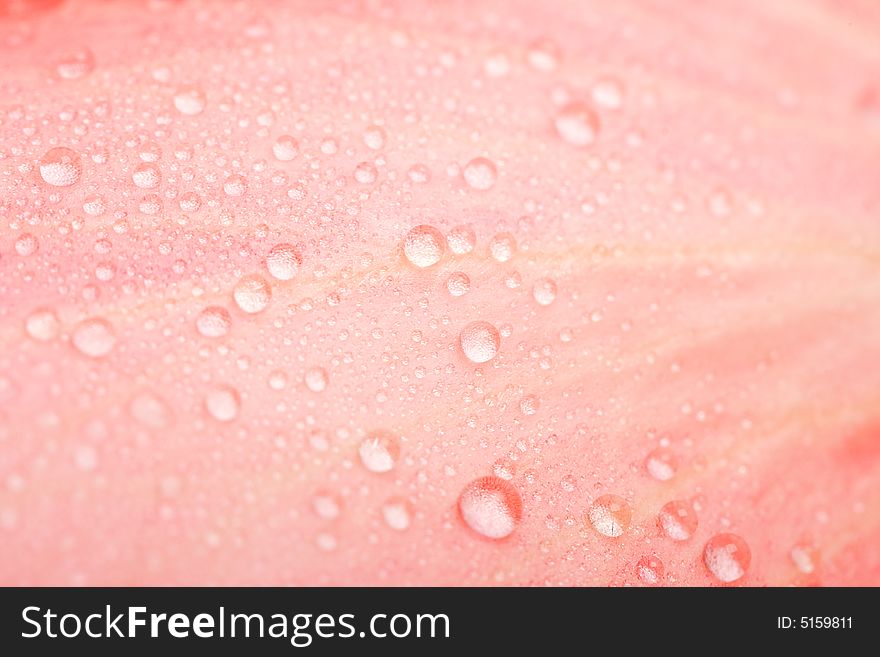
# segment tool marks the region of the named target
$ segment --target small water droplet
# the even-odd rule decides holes
[[[150,392],[142,392],[133,397],[129,405],[129,411],[133,419],[145,426],[154,429],[160,429],[165,428],[171,424],[172,417],[170,409],[163,399]]]
[[[485,363],[493,359],[497,354],[500,347],[500,335],[498,329],[493,325],[484,321],[476,321],[470,323],[463,328],[459,337],[460,345],[465,356],[472,362],[478,364]]]
[[[534,395],[525,395],[520,402],[520,410],[522,414],[527,416],[534,415],[540,407],[540,399]]]
[[[81,47],[65,55],[58,60],[55,67],[59,77],[66,80],[74,80],[79,79],[89,74],[94,68],[95,63],[92,51],[86,47]]]
[[[476,238],[474,230],[470,226],[460,225],[451,229],[447,235],[447,243],[453,254],[460,255],[464,255],[470,253],[474,249],[476,242]]]
[[[798,543],[792,549],[790,553],[790,557],[793,563],[799,572],[803,574],[811,574],[815,572],[819,559],[819,551],[812,545],[808,543]]]
[[[669,502],[662,507],[658,515],[658,523],[666,536],[675,541],[686,541],[694,534],[698,525],[697,515],[690,503],[679,500]]]
[[[39,171],[42,178],[45,182],[53,186],[64,187],[74,185],[80,178],[82,171],[82,163],[80,155],[71,149],[64,147],[55,147],[45,153],[39,162]]]
[[[388,500],[383,504],[381,509],[384,520],[388,527],[397,531],[405,531],[411,525],[412,513],[412,509],[410,503],[402,498],[395,497]]]
[[[103,196],[99,195],[89,195],[83,200],[82,209],[87,215],[95,217],[103,215],[106,211],[106,202]]]
[[[472,530],[484,537],[497,540],[505,538],[513,533],[522,518],[522,504],[521,497],[512,484],[496,476],[485,476],[470,482],[461,492],[458,502],[459,511],[462,519]]]
[[[638,562],[636,568],[637,576],[642,583],[649,586],[653,586],[658,584],[662,581],[664,574],[664,566],[661,560],[652,554],[641,558]]]
[[[622,84],[617,80],[613,78],[602,78],[597,80],[592,89],[592,97],[594,102],[598,105],[605,108],[613,110],[619,109],[623,103],[624,89]]]
[[[60,322],[55,312],[51,309],[46,308],[43,308],[32,311],[25,320],[25,331],[31,338],[40,341],[48,341],[54,339],[58,334],[60,330]]]
[[[297,157],[299,150],[299,145],[296,139],[289,135],[282,135],[277,138],[272,147],[273,154],[276,159],[283,162],[291,161]]]
[[[181,113],[188,116],[192,116],[197,115],[203,112],[206,106],[206,97],[204,92],[201,88],[194,86],[181,87],[174,95],[173,102],[176,109]]]
[[[157,187],[161,181],[161,174],[158,166],[152,163],[140,163],[134,170],[132,174],[132,180],[137,187],[144,189],[151,189]]]
[[[243,312],[250,314],[255,314],[264,310],[269,304],[271,297],[271,289],[268,283],[262,276],[255,274],[251,274],[241,278],[235,286],[233,292],[233,297],[236,304]]]
[[[627,529],[631,520],[632,510],[624,498],[610,494],[601,496],[592,503],[588,511],[588,519],[593,528],[601,535],[612,538],[620,537]]]
[[[269,252],[266,257],[266,266],[269,273],[278,280],[286,281],[295,277],[302,262],[302,257],[300,252],[297,248],[290,244],[282,243],[274,246]]]
[[[533,297],[538,304],[542,306],[548,306],[555,301],[557,294],[557,285],[552,279],[546,278],[542,278],[535,282],[533,289]]]
[[[467,184],[475,190],[484,191],[491,189],[495,185],[497,178],[497,169],[494,163],[490,160],[484,157],[477,157],[468,162],[463,169],[463,176]]]
[[[229,313],[225,308],[217,306],[213,306],[203,309],[196,319],[196,326],[199,333],[205,337],[212,338],[216,338],[224,336],[229,332],[231,325],[231,318]]]
[[[512,257],[516,250],[516,241],[510,233],[501,233],[494,236],[490,242],[489,248],[491,256],[498,262],[503,263],[509,261]]]
[[[395,435],[387,431],[375,431],[370,434],[359,444],[359,455],[362,463],[370,472],[379,473],[386,473],[394,468],[400,455],[400,441]]]
[[[79,323],[74,329],[72,336],[72,343],[76,349],[85,355],[94,358],[100,358],[110,353],[116,344],[116,336],[112,326],[106,319],[96,317],[87,319]]]
[[[545,38],[541,38],[534,41],[528,46],[526,56],[527,61],[533,69],[543,72],[549,72],[556,69],[562,56],[558,45],[549,39]]]
[[[354,173],[354,177],[357,182],[361,184],[371,184],[375,182],[377,177],[377,171],[375,166],[368,162],[361,162],[356,167]]]
[[[554,122],[557,132],[562,139],[569,144],[578,147],[584,147],[592,144],[595,140],[599,130],[599,122],[598,117],[594,111],[583,103],[576,102],[567,105],[559,111]]]
[[[342,507],[342,503],[336,495],[328,492],[320,492],[313,497],[312,502],[312,507],[315,513],[320,517],[327,520],[332,520],[337,518],[341,515]]]
[[[19,256],[25,257],[30,256],[37,252],[39,246],[39,242],[36,236],[30,233],[22,233],[16,240],[14,244],[14,249]]]
[[[650,476],[656,480],[661,481],[667,481],[674,477],[677,469],[677,461],[672,452],[665,448],[657,448],[650,453],[646,458],[645,463],[645,467]]]
[[[306,386],[313,392],[321,392],[325,390],[328,384],[328,375],[326,371],[323,367],[313,367],[306,371],[304,378]]]
[[[248,186],[247,181],[242,175],[236,174],[232,174],[226,178],[223,184],[223,190],[228,196],[235,197],[239,197],[245,194]]]
[[[447,290],[451,296],[456,297],[464,296],[470,289],[470,278],[463,272],[457,271],[450,274],[446,281]]]
[[[417,225],[406,234],[403,244],[403,252],[408,261],[416,267],[425,268],[437,264],[441,259],[444,252],[444,238],[441,232],[433,226],[425,225]]]
[[[751,560],[750,550],[744,539],[734,533],[719,533],[714,536],[706,543],[703,553],[703,561],[709,572],[714,578],[723,583],[732,583],[742,578],[747,571]]]
[[[229,422],[233,420],[238,416],[241,402],[240,395],[237,389],[227,385],[222,385],[209,390],[205,397],[205,407],[211,417],[220,422]]]
[[[379,150],[384,147],[386,139],[386,133],[380,126],[372,125],[366,129],[363,135],[363,140],[366,146],[372,150]]]

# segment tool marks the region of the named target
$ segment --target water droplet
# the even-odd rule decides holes
[[[546,278],[542,278],[535,282],[533,289],[533,297],[538,304],[542,306],[548,306],[555,301],[557,294],[557,288],[556,284],[552,279]]]
[[[203,91],[199,87],[189,86],[178,89],[173,98],[173,103],[176,109],[181,113],[185,115],[192,116],[197,115],[204,111],[206,104],[206,97]]]
[[[241,278],[235,286],[233,293],[234,300],[238,307],[244,312],[250,314],[255,314],[264,310],[268,305],[271,298],[271,288],[264,278],[256,274],[251,274]]]
[[[151,189],[157,187],[161,180],[161,174],[158,166],[152,163],[140,163],[134,170],[132,176],[132,180],[137,187],[144,189]]]
[[[464,522],[473,530],[482,536],[492,539],[502,539],[513,533],[521,519],[522,513],[522,503],[520,495],[510,483],[496,476],[485,476],[470,482],[461,492],[458,502],[459,512]]]
[[[411,525],[412,511],[410,503],[402,498],[391,498],[382,505],[382,513],[385,523],[392,529],[399,531],[405,531]]]
[[[452,273],[451,273],[446,282],[447,289],[450,295],[454,297],[459,297],[467,293],[470,289],[470,278],[463,272],[457,271]]]
[[[150,392],[142,392],[133,397],[129,405],[129,411],[133,419],[145,426],[154,429],[161,429],[170,425],[172,420],[171,412],[166,402],[156,395]]]
[[[555,70],[558,66],[561,55],[558,45],[554,42],[545,38],[540,38],[529,44],[526,55],[526,59],[530,66],[536,70],[544,72],[549,72]]]
[[[39,162],[39,171],[42,178],[45,182],[53,186],[64,187],[74,185],[80,178],[82,171],[82,162],[79,154],[67,147],[55,147],[45,153]]]
[[[493,53],[486,58],[484,62],[483,69],[487,76],[495,78],[506,76],[510,70],[510,59],[503,53]]]
[[[419,268],[429,267],[439,262],[444,252],[444,239],[442,233],[433,226],[425,225],[418,225],[411,229],[404,238],[403,249],[405,256],[410,263]]]
[[[306,386],[313,392],[321,392],[325,390],[328,384],[328,375],[326,371],[323,367],[313,367],[306,371],[304,378]]]
[[[631,508],[624,498],[610,494],[601,496],[592,503],[588,511],[588,519],[593,528],[601,535],[612,538],[620,537],[629,526],[632,514]]]
[[[370,472],[379,473],[384,473],[393,469],[400,455],[400,442],[396,436],[386,431],[376,431],[367,436],[361,443],[359,447],[359,455],[362,463]]]
[[[223,186],[224,191],[228,196],[237,197],[244,195],[247,190],[247,182],[245,178],[238,174],[232,174],[225,179]]]
[[[745,540],[736,534],[728,533],[719,533],[714,536],[706,543],[703,553],[703,561],[709,572],[714,578],[723,583],[731,583],[743,578],[750,564],[751,556],[750,550]]]
[[[595,140],[599,130],[599,121],[595,112],[583,103],[575,102],[564,107],[557,115],[554,122],[558,134],[566,142],[577,147],[584,147],[592,144]]]
[[[363,136],[363,140],[366,146],[372,150],[379,150],[384,147],[386,139],[386,134],[382,127],[372,125],[366,129]]]
[[[106,211],[106,202],[103,196],[99,195],[89,195],[83,200],[82,209],[87,215],[96,217],[103,215]]]
[[[110,353],[115,346],[116,338],[113,328],[109,322],[102,318],[89,318],[79,323],[74,329],[72,336],[72,343],[76,349],[85,355],[94,358],[100,358]]]
[[[229,313],[225,308],[217,306],[213,306],[203,309],[196,319],[196,326],[199,333],[205,337],[212,338],[216,338],[224,336],[229,332],[231,325],[231,318]]]
[[[494,236],[491,241],[489,247],[491,256],[498,262],[504,263],[511,259],[516,250],[516,243],[513,237],[510,233],[501,233]]]
[[[79,79],[89,74],[94,68],[94,56],[90,49],[86,47],[82,47],[65,55],[56,62],[56,71],[59,77],[66,80],[74,80]]]
[[[289,135],[283,135],[278,137],[272,147],[273,154],[276,159],[283,162],[291,161],[297,157],[299,149],[299,145],[296,139]]]
[[[227,385],[222,385],[214,388],[207,393],[205,399],[205,407],[211,417],[220,422],[228,422],[233,420],[238,416],[241,401],[239,391],[232,387]]]
[[[645,467],[650,476],[656,480],[661,481],[668,481],[675,475],[677,467],[677,461],[672,453],[667,448],[657,448],[648,455],[645,461]]]
[[[338,497],[331,493],[327,492],[320,492],[313,497],[312,502],[312,507],[316,514],[320,517],[327,520],[332,520],[337,518],[341,515],[342,505]]]
[[[539,398],[533,395],[525,395],[520,402],[520,410],[523,415],[530,416],[536,414],[540,406],[540,402]]]
[[[415,164],[408,169],[407,174],[410,181],[415,184],[425,184],[429,182],[431,178],[431,173],[427,166],[420,164]]]
[[[494,163],[489,159],[482,157],[477,157],[468,162],[463,169],[463,175],[466,183],[475,190],[484,191],[491,189],[495,185],[497,178],[497,169]]]
[[[476,321],[470,323],[463,328],[459,337],[460,345],[465,356],[472,362],[478,364],[485,363],[491,360],[497,355],[500,345],[500,335],[498,329],[493,325],[484,321]]]
[[[22,233],[16,240],[14,244],[14,249],[19,256],[26,257],[35,254],[39,247],[39,242],[36,236],[30,233]]]
[[[447,235],[447,242],[451,251],[457,255],[464,255],[469,253],[474,249],[476,241],[475,231],[470,227],[465,225],[460,225],[451,229]]]
[[[808,543],[799,543],[793,547],[790,553],[790,557],[793,563],[799,572],[803,574],[811,574],[815,572],[819,559],[819,551],[812,545]]]
[[[651,586],[659,584],[663,578],[664,574],[664,565],[656,556],[650,555],[641,558],[637,564],[636,569],[637,575],[639,579],[643,584]]]
[[[269,252],[266,257],[266,266],[269,273],[278,280],[286,281],[295,277],[302,262],[302,257],[300,252],[297,248],[290,244],[282,243],[274,246]]]
[[[377,171],[375,166],[367,162],[361,162],[356,167],[354,173],[354,177],[357,182],[363,184],[371,184],[375,182],[377,177]]]
[[[659,525],[667,537],[675,541],[686,541],[693,535],[697,528],[698,524],[697,516],[691,504],[684,501],[676,500],[669,502],[662,507],[658,516]]]
[[[594,102],[598,105],[605,108],[614,110],[618,109],[622,106],[624,92],[623,85],[617,80],[613,78],[602,78],[597,80],[592,89],[592,97]]]
[[[46,308],[43,308],[32,311],[25,320],[25,331],[31,338],[40,341],[48,341],[54,339],[58,335],[60,328],[60,322],[57,316],[53,310]]]

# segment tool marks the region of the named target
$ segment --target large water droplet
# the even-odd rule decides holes
[[[513,533],[521,519],[522,513],[522,503],[520,495],[510,483],[496,476],[485,476],[470,482],[461,492],[458,503],[459,512],[464,522],[473,530],[482,536],[492,539],[502,539]]]
[[[697,528],[698,522],[697,515],[690,503],[679,500],[669,502],[662,507],[658,515],[658,523],[666,536],[676,541],[686,541],[693,535]]]
[[[173,97],[173,103],[175,107],[180,113],[190,116],[197,115],[204,111],[206,104],[206,98],[204,93],[199,87],[191,86],[180,88]]]
[[[220,422],[228,422],[234,420],[238,415],[241,401],[239,391],[232,387],[227,385],[222,385],[214,388],[207,393],[205,399],[205,407],[211,417]]]
[[[464,167],[463,172],[464,179],[469,186],[475,190],[484,191],[491,189],[495,185],[497,178],[497,169],[494,163],[490,160],[484,157],[478,157],[468,162]]]
[[[367,436],[361,443],[359,447],[359,455],[362,463],[370,472],[379,473],[384,473],[393,469],[400,455],[400,441],[395,435],[387,431],[375,431]]]
[[[271,298],[271,288],[265,279],[255,273],[241,278],[236,285],[233,291],[233,298],[238,307],[245,313],[254,314],[261,312],[267,307]]]
[[[500,333],[494,325],[484,321],[476,321],[470,323],[463,328],[460,334],[459,339],[463,353],[471,362],[479,364],[488,362],[497,355],[500,345]]]
[[[555,118],[555,126],[558,133],[564,141],[574,146],[584,147],[594,143],[599,130],[599,121],[595,112],[585,104],[576,102],[563,107]]]
[[[79,179],[82,172],[82,162],[79,154],[67,147],[55,147],[45,153],[39,162],[39,171],[43,180],[50,185],[61,187],[74,185]]]
[[[705,545],[703,553],[703,561],[709,572],[714,578],[723,583],[731,583],[743,578],[750,564],[751,556],[750,550],[744,539],[734,533],[719,533],[711,538]]]
[[[229,313],[225,308],[217,306],[213,306],[203,309],[196,319],[196,326],[199,333],[205,337],[212,338],[216,338],[224,336],[228,333],[231,326],[231,318]]]
[[[405,256],[410,263],[420,268],[429,267],[439,262],[444,252],[444,239],[442,233],[434,227],[429,225],[418,225],[411,229],[404,238],[403,249]]]
[[[72,343],[76,349],[85,355],[94,358],[100,358],[110,353],[115,345],[116,341],[115,333],[110,323],[102,318],[89,318],[79,323],[74,329],[72,336]]]
[[[616,538],[621,536],[629,526],[632,514],[631,508],[624,498],[610,494],[601,496],[592,503],[588,511],[588,519],[593,528],[600,534],[607,537]]]
[[[289,280],[295,277],[302,262],[302,257],[300,252],[297,248],[290,244],[282,243],[274,246],[269,252],[266,257],[266,266],[268,271],[274,278],[284,281]]]

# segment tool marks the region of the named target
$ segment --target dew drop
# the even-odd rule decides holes
[[[675,541],[686,541],[693,535],[697,528],[698,522],[697,516],[691,504],[684,501],[676,500],[669,502],[662,507],[658,516],[658,524],[667,537]]]
[[[188,116],[192,116],[197,115],[204,111],[206,104],[206,97],[203,91],[198,87],[194,86],[182,87],[174,94],[173,103],[176,109],[181,113]]]
[[[367,436],[359,445],[359,456],[364,467],[371,472],[378,473],[386,473],[393,469],[400,455],[400,442],[396,436],[386,431],[376,431]]]
[[[223,185],[224,192],[229,196],[234,197],[239,197],[245,194],[247,190],[247,182],[245,178],[238,174],[232,174],[225,179]]]
[[[321,392],[325,390],[328,384],[328,375],[326,371],[323,367],[313,367],[306,371],[304,378],[305,383],[309,390],[313,392]]]
[[[405,236],[403,244],[403,252],[408,261],[415,266],[421,268],[429,267],[438,263],[444,252],[444,238],[441,232],[433,226],[425,225],[418,225],[411,229]]]
[[[703,561],[709,572],[714,578],[723,583],[731,583],[743,578],[750,564],[751,556],[750,550],[745,540],[736,534],[728,533],[719,533],[714,536],[706,543],[703,553]]]
[[[55,147],[45,153],[39,162],[39,171],[42,178],[45,182],[53,186],[64,187],[74,185],[80,178],[82,171],[82,163],[80,155],[71,149],[64,147]]]
[[[671,451],[665,448],[657,448],[648,455],[645,460],[645,467],[650,476],[658,481],[667,481],[674,477],[677,467],[677,461]]]
[[[503,263],[509,261],[512,257],[516,250],[516,241],[510,233],[501,233],[494,236],[490,242],[489,248],[491,256],[498,262]]]
[[[133,419],[146,427],[154,429],[160,429],[165,428],[171,424],[172,416],[169,408],[165,401],[156,395],[150,392],[142,392],[133,397],[129,405],[129,411]]]
[[[161,174],[157,165],[150,163],[140,163],[134,170],[132,174],[132,179],[135,185],[142,189],[152,189],[158,186],[161,180]]]
[[[371,184],[375,182],[377,177],[377,171],[375,166],[368,162],[361,162],[356,167],[354,173],[354,177],[357,182],[361,184]]]
[[[554,122],[557,132],[562,139],[569,144],[578,147],[584,147],[592,144],[595,140],[599,130],[599,121],[595,112],[583,103],[575,102],[564,107],[557,115]]]
[[[94,358],[100,358],[110,353],[116,344],[116,335],[110,323],[102,318],[90,318],[81,322],[74,328],[72,336],[72,343],[76,349],[85,355]]]
[[[457,271],[450,274],[446,283],[448,293],[454,297],[460,297],[467,293],[470,289],[470,278],[463,272]]]
[[[593,528],[600,534],[607,537],[616,538],[621,536],[629,526],[632,514],[629,504],[621,497],[609,494],[601,496],[592,503],[588,511],[588,519]]]
[[[496,476],[485,476],[470,482],[462,491],[459,497],[458,506],[462,520],[474,531],[482,536],[492,539],[502,539],[513,533],[521,519],[522,513],[522,504],[521,497],[512,484]]]
[[[555,70],[558,66],[561,55],[558,45],[554,42],[545,38],[541,38],[536,40],[529,44],[526,55],[527,62],[534,69],[543,72],[549,72]]]
[[[500,335],[498,329],[493,325],[484,321],[474,321],[465,326],[460,333],[459,340],[464,355],[472,362],[478,364],[485,363],[491,360],[497,355],[500,345]]]
[[[87,215],[95,217],[103,215],[106,211],[106,202],[103,196],[99,195],[89,195],[83,200],[82,209]]]
[[[60,323],[56,314],[53,310],[46,308],[43,308],[32,311],[25,320],[25,330],[29,337],[38,341],[48,341],[54,339],[58,335],[60,328]]]
[[[411,525],[412,513],[412,509],[409,502],[401,498],[391,498],[384,503],[381,509],[383,518],[387,526],[397,531],[405,531]]]
[[[218,338],[224,336],[229,332],[231,325],[231,318],[229,313],[225,308],[217,306],[213,306],[203,309],[196,319],[196,326],[198,331],[202,336],[210,338]]]
[[[447,235],[447,243],[451,252],[457,255],[464,255],[472,252],[475,246],[476,240],[475,232],[471,227],[464,225],[460,225],[451,229]]]
[[[542,278],[535,282],[532,292],[535,300],[540,306],[548,306],[555,301],[557,293],[557,285],[552,279],[546,278]]]
[[[55,67],[59,77],[66,80],[75,80],[84,77],[90,73],[94,68],[95,63],[93,54],[90,49],[86,47],[82,47],[67,54],[58,60]]]
[[[30,256],[37,252],[39,246],[39,242],[36,236],[30,233],[22,233],[16,240],[14,244],[14,249],[19,256],[25,257]]]
[[[266,257],[266,266],[268,271],[275,279],[285,281],[289,280],[295,277],[302,262],[302,257],[300,251],[291,244],[283,243],[274,246],[269,252]]]
[[[656,556],[650,555],[641,558],[636,565],[636,572],[639,580],[645,585],[652,586],[659,584],[662,580],[664,575],[664,565]]]
[[[268,305],[271,298],[271,289],[267,281],[262,277],[256,274],[251,274],[241,278],[235,286],[233,292],[233,297],[236,304],[243,312],[250,314],[255,314],[264,310]]]
[[[273,154],[276,159],[283,162],[291,161],[297,157],[299,150],[299,145],[296,139],[289,135],[282,135],[276,139],[272,147]]]
[[[484,191],[491,189],[495,185],[497,178],[497,169],[494,163],[489,159],[482,157],[477,157],[468,162],[463,169],[463,175],[466,183],[475,190]]]
[[[363,140],[366,146],[372,150],[379,150],[384,147],[386,140],[386,134],[382,127],[372,125],[366,129],[363,135]]]
[[[241,401],[239,392],[233,387],[225,385],[221,385],[214,388],[207,393],[205,399],[205,407],[211,417],[220,422],[228,422],[233,420],[238,416]]]

